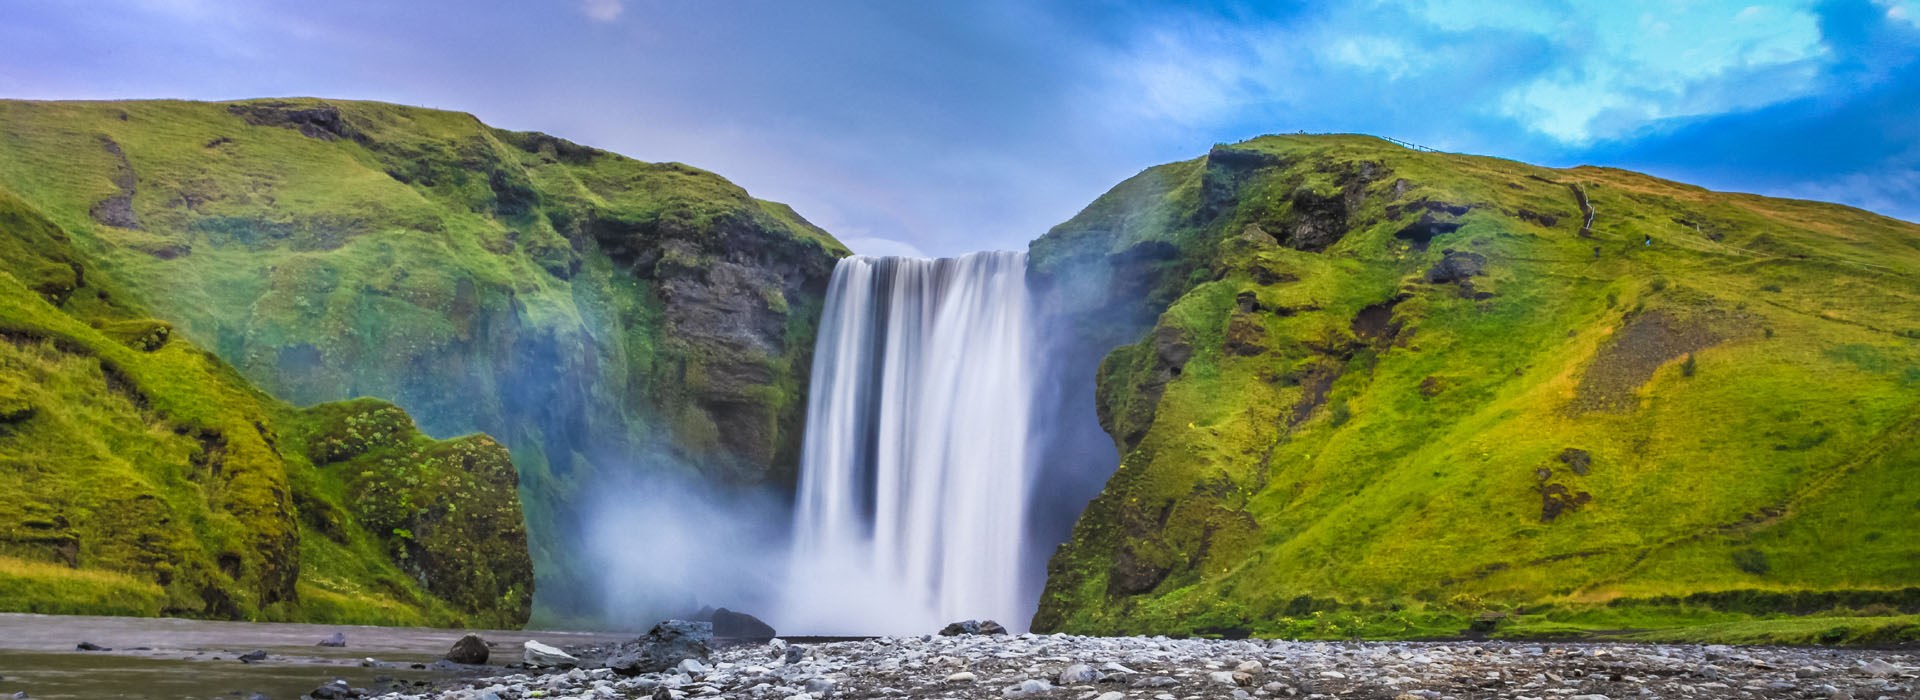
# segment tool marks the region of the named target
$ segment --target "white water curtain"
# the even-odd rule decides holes
[[[1029,419],[1036,391],[1031,302],[1025,284],[1025,254],[989,251],[946,260],[852,257],[840,261],[832,278],[816,346],[796,514],[795,546],[781,629],[800,634],[930,633],[959,619],[995,619],[1015,630],[1025,629],[1032,602],[1020,600],[1020,565],[1027,505]]]

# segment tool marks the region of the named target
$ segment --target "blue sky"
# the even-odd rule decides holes
[[[1920,221],[1920,0],[1801,2],[1371,0],[1306,3],[930,2],[563,0],[517,3],[453,1],[0,0],[0,96],[30,98],[232,98],[301,95],[384,100],[468,111],[497,126],[545,131],[647,160],[677,160],[719,172],[765,198],[787,201],[861,252],[951,254],[987,248],[1019,248],[1123,178],[1153,164],[1200,155],[1213,143],[1292,131],[1375,133],[1439,148],[1559,165],[1590,163],[1637,169],[1722,189],[1837,201]]]

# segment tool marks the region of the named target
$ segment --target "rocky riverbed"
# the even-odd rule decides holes
[[[607,668],[533,671],[458,683],[426,694],[385,694],[384,700],[518,700],[524,698],[649,699],[730,698],[821,700],[828,698],[1057,698],[1065,700],[1186,700],[1196,698],[1371,698],[1409,700],[1500,698],[1547,700],[1624,700],[1630,698],[1812,698],[1822,700],[1910,700],[1920,685],[1920,659],[1910,650],[1466,642],[1430,643],[1327,643],[1048,636],[964,635],[886,638],[807,645],[781,642],[729,646],[712,651],[705,662],[687,659],[671,671],[626,676]]]

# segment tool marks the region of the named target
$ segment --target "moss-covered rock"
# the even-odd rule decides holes
[[[313,431],[306,438],[308,456],[325,472],[344,483],[344,496],[355,521],[381,543],[389,556],[423,588],[458,609],[499,626],[525,623],[531,610],[533,575],[523,516],[517,495],[518,477],[507,450],[486,435],[437,442],[420,434],[404,411],[383,402],[365,399],[319,406],[307,411]]]
[[[1205,158],[1152,168],[1123,183],[1031,246],[1032,275],[1046,303],[1086,340],[1069,351],[1099,359],[1097,408],[1121,458],[1118,469],[1053,559],[1035,629],[1087,633],[1246,633],[1327,637],[1558,633],[1728,622],[1750,614],[1673,601],[1757,587],[1817,599],[1876,599],[1920,581],[1920,542],[1893,533],[1920,532],[1920,484],[1909,472],[1920,456],[1920,345],[1898,331],[1920,325],[1920,227],[1840,206],[1718,193],[1611,169],[1544,169],[1496,159],[1410,151],[1362,136],[1283,136],[1218,147]],[[1591,231],[1581,232],[1583,205],[1599,211]]]

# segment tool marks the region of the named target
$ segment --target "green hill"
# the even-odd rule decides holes
[[[1608,168],[1549,169],[1483,157],[1417,152],[1361,136],[1274,136],[1214,149],[1204,158],[1154,167],[1120,185],[1031,246],[1033,277],[1102,363],[1097,405],[1123,459],[1054,559],[1035,629],[1090,633],[1183,633],[1363,636],[1619,634],[1647,638],[1871,642],[1920,638],[1920,405],[1920,227],[1838,205],[1720,193]]]
[[[0,459],[0,610],[378,624],[519,626],[529,618],[533,581],[515,475],[507,450],[483,435],[438,442],[421,435],[403,411],[373,400],[296,409],[255,389],[226,363],[171,332],[74,246],[74,236],[5,189],[0,189]]]
[[[576,560],[582,490],[620,472],[666,463],[740,484],[785,484],[796,465],[813,331],[828,275],[845,248],[784,205],[761,201],[711,173],[678,164],[648,164],[542,134],[496,130],[465,114],[367,102],[291,99],[229,102],[0,102],[0,182],[72,236],[77,254],[114,277],[122,293],[276,397],[302,405],[374,395],[403,406],[432,436],[486,432],[509,447],[517,465],[543,600],[553,605],[594,599]]]

